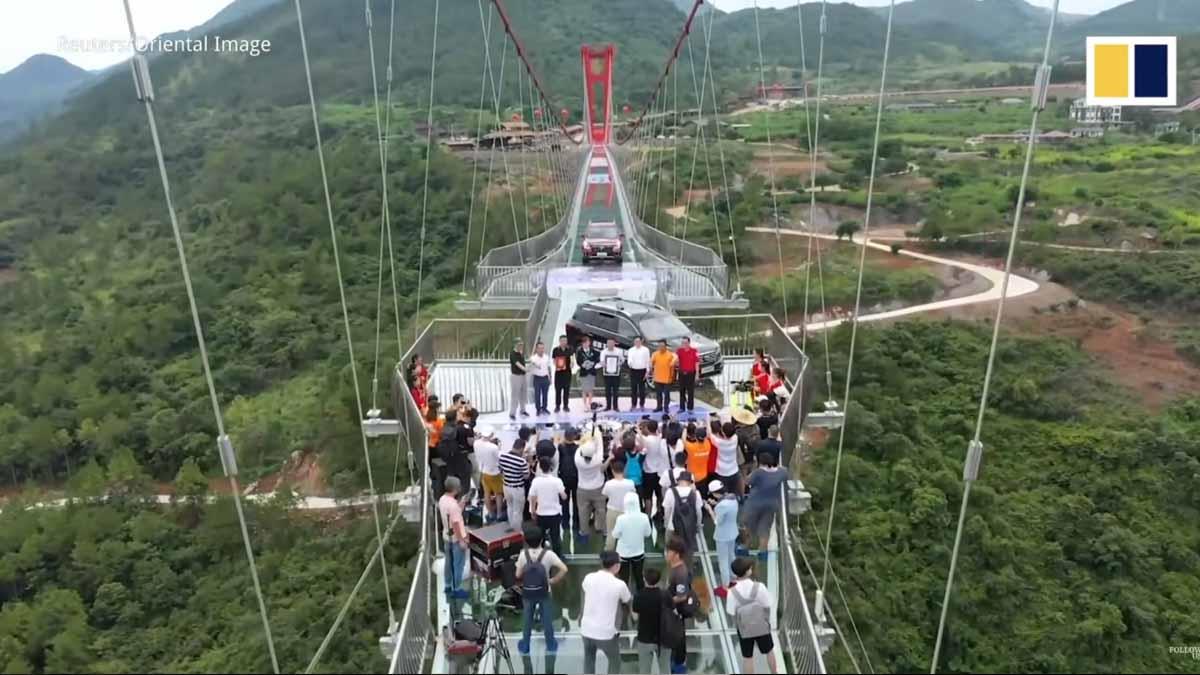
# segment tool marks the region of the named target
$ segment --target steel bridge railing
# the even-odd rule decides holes
[[[690,273],[708,280],[713,288],[701,294],[671,293],[677,297],[712,297],[714,293],[722,297],[729,296],[730,290],[728,267],[722,258],[710,248],[675,237],[653,227],[641,220],[632,206],[627,204],[633,233],[641,245],[684,273]],[[620,175],[617,179],[624,194],[623,176],[630,163],[629,150],[625,148],[617,149],[610,148],[610,153],[616,158]],[[680,291],[697,291],[701,289],[689,289],[680,287]]]
[[[788,503],[785,495],[781,495],[782,508],[775,525],[780,551],[779,561],[778,620],[777,630],[785,657],[784,671],[790,673],[826,673],[823,654],[816,632],[808,597],[805,592],[788,527]]]
[[[434,557],[440,547],[432,496],[428,481],[423,481],[422,500],[422,519],[421,540],[413,562],[415,566],[410,584],[407,603],[393,645],[393,650],[389,660],[388,673],[423,673],[429,670],[428,666],[433,658],[437,646],[436,624],[433,614],[435,610],[434,598],[435,584],[432,575],[432,565]]]
[[[566,244],[569,239],[569,232],[576,218],[573,198],[572,203],[556,224],[535,236],[490,249],[477,266],[474,289],[479,297],[521,298],[532,297],[544,283],[546,272],[551,268],[566,263]],[[589,152],[580,151],[576,160],[581,178]]]

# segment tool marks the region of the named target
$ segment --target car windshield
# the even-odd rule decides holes
[[[649,312],[639,317],[639,325],[646,341],[653,342],[691,335],[691,331],[677,318],[669,313],[661,312]]]
[[[612,223],[594,223],[588,225],[586,232],[587,238],[604,239],[616,239],[620,236],[617,226]]]

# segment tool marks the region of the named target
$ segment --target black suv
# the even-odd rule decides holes
[[[604,298],[579,304],[572,317],[566,324],[566,332],[571,345],[577,345],[583,336],[587,334],[602,350],[610,337],[615,339],[617,345],[625,350],[631,347],[635,337],[641,337],[645,346],[652,351],[656,349],[660,340],[666,340],[669,348],[674,350],[680,346],[684,337],[689,337],[693,346],[700,354],[700,377],[720,374],[723,370],[723,360],[719,344],[710,338],[694,332],[670,312],[656,305],[617,298]]]

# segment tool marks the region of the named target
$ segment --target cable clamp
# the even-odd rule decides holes
[[[238,472],[236,454],[231,441],[228,435],[222,435],[217,438],[219,453],[225,477],[236,476]]]
[[[980,441],[972,440],[969,444],[963,475],[964,482],[974,482],[978,478],[984,446]]]
[[[373,29],[373,21],[372,12],[369,3],[365,5],[365,18],[366,26],[369,31]]]
[[[823,12],[820,17],[819,26],[819,32],[821,35],[825,35],[827,31],[827,17]]]
[[[1048,65],[1043,65],[1038,68],[1036,75],[1031,98],[1031,109],[1039,112],[1045,110],[1047,101],[1050,83],[1052,66]]]
[[[134,82],[135,87],[136,97],[139,102],[153,102],[154,98],[154,92],[147,61],[144,54],[138,52],[129,61]]]

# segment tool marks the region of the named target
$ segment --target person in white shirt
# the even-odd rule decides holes
[[[677,484],[666,492],[663,503],[665,526],[668,534],[676,531],[675,510],[679,508],[694,508],[695,512],[694,524],[696,532],[676,532],[684,542],[689,552],[694,551],[696,546],[696,536],[698,535],[703,513],[703,501],[698,490],[694,487],[692,474],[684,469],[679,475]]]
[[[621,605],[631,603],[632,595],[628,586],[617,575],[620,569],[620,557],[616,552],[605,550],[600,555],[601,569],[586,576],[582,582],[583,606],[580,630],[584,645],[583,673],[598,673],[596,666],[596,651],[603,651],[607,660],[606,673],[620,671],[618,621]]]
[[[625,352],[617,347],[615,340],[611,338],[607,342],[607,346],[601,353],[600,363],[605,382],[606,407],[604,411],[619,411],[619,391],[621,368],[625,361]]]
[[[627,364],[630,372],[631,390],[631,410],[638,410],[645,411],[645,404],[647,389],[647,375],[650,364],[650,351],[643,343],[641,337],[635,337],[633,345],[627,352]]]
[[[536,415],[549,414],[548,403],[550,380],[551,359],[546,353],[543,341],[538,341],[535,346],[535,353],[530,357],[528,369],[533,381]]]
[[[606,463],[603,457],[602,445],[603,441],[602,436],[597,428],[585,436],[583,442],[576,452],[574,460],[578,475],[578,483],[576,498],[579,516],[580,543],[586,545],[590,535],[604,536],[603,528],[606,522],[606,499],[602,493]]]
[[[615,539],[615,548],[621,560],[620,578],[628,583],[632,577],[635,590],[641,590],[643,586],[643,566],[645,555],[645,541],[648,537],[653,541],[656,537],[656,531],[651,524],[649,517],[640,510],[640,501],[636,493],[625,494],[624,511],[616,520],[610,536]]]
[[[715,473],[725,486],[726,491],[741,496],[742,490],[738,453],[738,439],[736,433],[736,428],[732,421],[722,423],[721,433],[712,435],[712,441],[717,453]]]
[[[654,514],[655,498],[658,504],[657,519],[662,520],[663,488],[662,480],[670,467],[670,459],[666,442],[659,434],[659,423],[654,420],[644,420],[640,426],[641,432],[638,437],[638,441],[643,450],[643,475],[640,493],[643,511],[648,514]]]
[[[485,524],[491,524],[501,519],[499,515],[504,509],[503,478],[500,467],[500,448],[496,440],[494,427],[485,424],[477,430],[477,437],[473,444],[474,452],[480,467],[482,489],[484,494]]]
[[[531,482],[528,494],[531,513],[534,517],[538,526],[549,536],[551,547],[555,552],[561,554],[561,534],[562,502],[566,497],[565,487],[561,479],[554,474],[551,459],[542,456],[538,461],[538,473]]]
[[[738,634],[743,660],[742,673],[754,674],[754,653],[755,645],[767,658],[771,674],[780,672],[774,653],[774,644],[771,633],[772,602],[769,590],[766,585],[753,579],[754,561],[746,557],[739,557],[731,564],[736,581],[726,596],[725,605],[727,613],[733,617]]]
[[[625,510],[625,496],[631,494],[636,494],[636,487],[632,480],[625,477],[626,464],[623,460],[617,459],[608,464],[614,477],[605,482],[602,489],[602,493],[606,499],[606,532],[605,549],[611,550],[614,546],[615,542],[613,530],[617,519]]]

